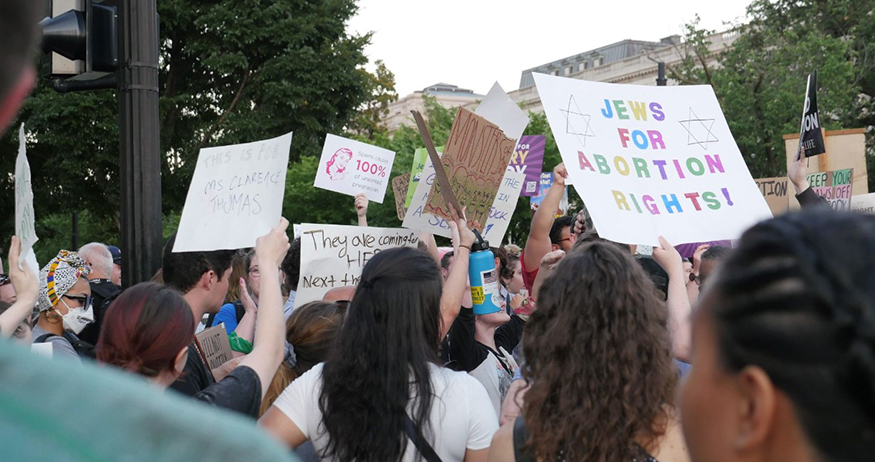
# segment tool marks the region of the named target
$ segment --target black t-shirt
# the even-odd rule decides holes
[[[441,343],[441,358],[446,366],[456,371],[471,372],[486,360],[491,349],[475,340],[475,316],[472,308],[462,307],[458,316],[451,327],[447,336]],[[494,339],[496,347],[511,352],[519,343],[526,323],[517,315],[512,315],[510,321],[496,329]],[[492,351],[497,358],[503,357],[499,352]]]
[[[202,361],[197,352],[196,344],[193,342],[189,345],[187,361],[183,372],[179,379],[170,386],[170,388],[188,396],[193,396],[197,393],[207,388],[215,382],[211,372]]]
[[[262,389],[260,379],[254,370],[246,366],[237,366],[230,374],[220,381],[193,395],[195,399],[220,407],[241,413],[257,419],[261,404]]]
[[[86,326],[78,335],[79,339],[94,345],[98,342],[100,330],[108,307],[104,307],[105,301],[121,292],[121,287],[114,284],[109,280],[103,279],[96,279],[89,281],[92,297],[92,304],[94,315],[94,321]]]
[[[247,366],[237,366],[228,376],[216,383],[211,372],[202,361],[195,348],[195,343],[189,345],[188,357],[184,371],[178,380],[171,385],[171,389],[207,403],[257,418],[261,403],[262,388],[260,380],[256,372]]]

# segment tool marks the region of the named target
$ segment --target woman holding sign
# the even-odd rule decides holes
[[[310,439],[321,459],[344,461],[412,461],[416,460],[467,461],[485,461],[492,434],[497,429],[497,419],[486,392],[477,380],[464,373],[454,372],[439,366],[437,348],[440,338],[441,274],[433,259],[418,249],[396,248],[378,253],[363,269],[361,281],[348,308],[347,319],[327,360],[292,382],[261,420],[259,424],[291,447],[296,447]]]

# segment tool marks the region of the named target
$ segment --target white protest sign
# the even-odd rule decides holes
[[[504,91],[497,81],[493,86],[477,108],[474,113],[483,117],[500,128],[506,136],[514,140],[518,144],[523,133],[529,122],[528,116]]]
[[[254,247],[257,238],[265,234],[278,224],[281,215],[289,153],[292,137],[291,133],[273,139],[245,144],[201,149],[183,210],[173,252],[204,251]]]
[[[385,195],[394,161],[395,153],[391,151],[364,143],[334,135],[328,134],[323,149],[314,184],[316,187],[353,196],[363,192],[370,201],[382,203]]]
[[[517,204],[526,176],[525,172],[519,171],[508,171],[503,179],[497,195],[490,211],[489,218],[483,234],[484,239],[488,240],[492,246],[498,246],[502,242],[510,223],[512,216]]]
[[[659,87],[611,84],[534,74],[535,82],[570,179],[589,210],[601,237],[624,243],[657,245],[660,234],[673,243],[711,241],[736,238],[749,227],[772,216],[767,204],[750,174],[735,142],[711,86],[681,86]]]
[[[26,151],[24,123],[19,129],[19,147],[15,170],[15,232],[20,241],[20,256],[18,262],[9,262],[10,265],[17,264],[22,268],[22,263],[27,262],[31,272],[38,274],[40,270],[33,249],[33,244],[37,242],[38,238],[35,232],[35,216],[33,206],[33,197],[32,178]]]
[[[869,194],[852,196],[850,202],[851,211],[863,213],[875,214],[875,193],[871,193]]]
[[[427,203],[429,195],[436,178],[434,166],[428,157],[420,176],[420,181],[409,184],[416,187],[415,194],[411,199],[409,207],[403,221],[402,226],[406,228],[419,230],[451,239],[452,235],[448,222],[442,217],[433,215],[424,211],[425,204]]]
[[[400,246],[416,247],[419,241],[419,231],[405,229],[328,225],[302,224],[301,247],[301,263],[300,276],[295,301],[295,308],[307,303],[320,300],[332,288],[357,285],[364,266],[378,252]]]
[[[508,228],[521,191],[525,176],[524,172],[507,171],[503,179],[491,208],[484,228],[483,237],[496,245],[501,242]],[[424,206],[428,199],[432,184],[436,181],[433,163],[428,158],[422,172],[422,181],[417,183],[416,192],[411,201],[411,205],[405,216],[402,226],[406,228],[421,230],[436,235],[451,238],[452,234],[446,219],[424,212]]]

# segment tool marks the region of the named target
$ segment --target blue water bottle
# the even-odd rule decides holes
[[[501,311],[501,302],[498,275],[495,265],[495,258],[489,247],[488,242],[484,240],[477,230],[473,230],[478,240],[472,244],[469,262],[469,275],[473,305],[473,311],[475,315],[489,314]]]

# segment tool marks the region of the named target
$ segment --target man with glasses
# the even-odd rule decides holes
[[[10,277],[6,274],[0,274],[0,301],[5,302],[10,304],[10,305],[15,303],[17,299],[15,291],[12,285]]]
[[[121,288],[111,281],[114,266],[112,253],[103,243],[93,242],[82,246],[77,253],[84,259],[91,270],[88,278],[92,293],[95,318],[94,322],[85,327],[79,336],[79,338],[93,345],[97,344],[105,313],[109,305],[106,301],[111,301],[121,292]]]

